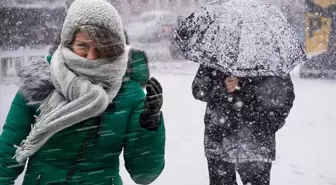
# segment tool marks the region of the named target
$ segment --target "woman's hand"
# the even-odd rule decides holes
[[[161,121],[160,123],[161,112],[161,108],[163,104],[162,89],[161,85],[160,84],[156,79],[152,77],[153,78],[149,79],[146,85],[146,89],[147,93],[143,108],[144,110],[140,117],[140,125],[141,127],[151,131],[156,130],[159,128]]]
[[[238,83],[239,81],[237,77],[227,77],[225,80],[225,85],[228,92],[231,93],[235,91],[238,87]]]

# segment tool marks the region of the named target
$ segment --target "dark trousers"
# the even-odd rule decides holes
[[[236,171],[237,171],[244,185],[270,185],[270,175],[272,163],[257,162],[239,163],[239,164],[217,161],[219,160],[208,159],[208,167],[209,173],[210,185],[237,185],[236,178]]]

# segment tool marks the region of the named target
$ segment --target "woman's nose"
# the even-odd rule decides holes
[[[89,50],[87,55],[87,59],[91,60],[95,60],[98,59],[98,54],[96,49],[94,48],[90,48],[90,50]]]

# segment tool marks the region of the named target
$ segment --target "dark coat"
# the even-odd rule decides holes
[[[295,98],[293,85],[290,76],[282,77],[277,77],[271,76],[267,77],[239,78],[239,82],[240,90],[236,90],[230,95],[225,88],[224,81],[228,76],[220,72],[201,65],[193,82],[192,87],[193,96],[198,100],[207,102],[207,106],[204,120],[205,124],[205,136],[204,141],[205,149],[205,153],[208,158],[214,158],[218,157],[224,161],[236,163],[257,161],[268,162],[275,160],[275,133],[283,126],[293,104]],[[232,102],[228,101],[228,96],[234,97]]]

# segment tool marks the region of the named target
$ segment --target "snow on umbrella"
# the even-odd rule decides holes
[[[280,76],[288,74],[294,67],[305,60],[306,56],[293,29],[289,24],[282,13],[277,7],[254,0],[220,0],[208,4],[193,13],[183,21],[179,27],[173,31],[173,35],[177,45],[180,48],[187,59],[221,71],[228,74],[239,77],[268,76]]]

